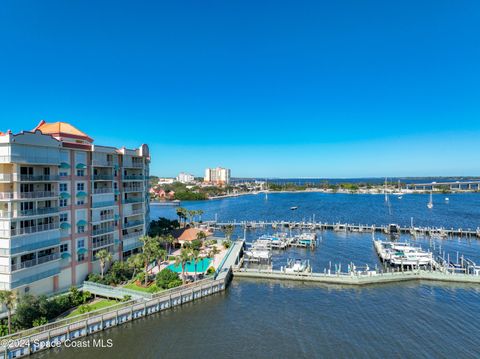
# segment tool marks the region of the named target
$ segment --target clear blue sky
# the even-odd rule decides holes
[[[0,12],[0,130],[32,129],[39,120],[70,122],[93,137],[98,144],[135,146],[148,142],[152,152],[152,174],[172,176],[183,170],[199,175],[207,165],[231,167],[233,176],[324,177],[455,175],[480,175],[479,145],[480,131],[480,2],[475,0],[337,1],[169,1],[3,0]]]

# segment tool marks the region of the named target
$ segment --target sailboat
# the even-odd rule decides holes
[[[387,178],[385,178],[384,191],[385,198],[385,202],[388,203],[387,185]]]
[[[433,208],[433,199],[432,192],[430,192],[430,199],[427,205],[427,206],[429,209]]]
[[[403,194],[401,188],[401,183],[399,179],[398,181],[398,191],[393,194],[399,197],[398,198],[398,199],[402,199],[403,198]]]

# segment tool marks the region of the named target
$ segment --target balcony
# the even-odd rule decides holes
[[[13,176],[12,174],[0,173],[0,182],[11,182],[13,180]]]
[[[122,202],[123,204],[138,203],[142,202],[145,200],[141,197],[134,197],[136,198],[131,198],[123,199]]]
[[[31,192],[20,192],[20,198],[23,199],[30,199],[41,198],[58,197],[58,192],[54,191],[33,191]]]
[[[123,175],[123,180],[130,180],[143,181],[145,177],[143,176],[145,175]]]
[[[57,175],[22,175],[18,176],[17,174],[16,179],[25,182],[43,182],[58,181],[60,177]]]
[[[143,234],[143,232],[141,231],[135,231],[137,232],[133,232],[125,234],[122,236],[123,240],[127,240],[128,239],[141,237]]]
[[[8,219],[26,217],[41,215],[57,213],[60,209],[57,207],[45,207],[43,208],[39,208],[30,210],[26,210],[12,211],[11,212],[5,211],[0,211],[0,219]]]
[[[56,260],[60,259],[60,254],[58,253],[54,253],[52,254],[40,257],[37,258],[12,265],[11,270],[12,272],[15,271],[27,268],[46,263]]]
[[[128,186],[123,188],[123,191],[127,193],[134,192],[142,192],[144,191],[143,186]]]
[[[125,168],[143,168],[144,166],[143,162],[130,162],[128,163],[124,163],[123,166]]]
[[[33,164],[44,164],[59,165],[60,161],[60,156],[54,156],[51,157],[47,156],[39,156],[35,155],[34,151],[32,151],[27,155],[12,155],[0,156],[0,163],[10,163]]]
[[[108,239],[97,240],[93,239],[92,242],[92,249],[94,250],[103,247],[109,246],[114,244],[114,239],[112,238],[106,238]]]
[[[138,215],[142,215],[146,212],[142,209],[144,208],[139,208],[141,209],[136,209],[132,210],[129,212],[124,214],[124,217],[126,217]]]
[[[93,194],[108,194],[113,193],[113,188],[95,188],[97,189],[93,189]]]
[[[113,179],[113,175],[93,175],[92,178],[93,181],[112,181]]]
[[[92,204],[92,208],[97,208],[110,207],[115,206],[115,202],[113,201],[105,201],[103,202],[97,202]]]
[[[52,223],[34,226],[28,227],[19,228],[11,229],[11,237],[16,236],[34,233],[46,231],[59,229],[59,224],[59,222]]]
[[[106,227],[92,230],[92,236],[95,236],[104,234],[113,232],[115,230],[114,226],[108,226],[110,227]]]
[[[112,160],[102,159],[95,159],[95,157],[92,161],[92,165],[94,166],[105,167],[113,167],[114,165],[113,161]]]
[[[129,228],[142,225],[144,224],[144,221],[142,220],[138,220],[134,221],[128,221],[127,223],[123,223],[123,228]]]

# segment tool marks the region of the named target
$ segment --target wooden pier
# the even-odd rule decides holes
[[[414,237],[421,236],[426,236],[438,238],[452,238],[456,237],[461,238],[480,238],[480,228],[473,229],[433,227],[404,227],[396,225],[369,225],[342,223],[312,222],[278,221],[246,221],[220,222],[210,221],[204,223],[211,228],[219,230],[223,227],[228,226],[233,226],[248,229],[246,230],[261,229],[269,229],[280,230],[285,229],[316,230],[322,231],[327,230],[338,232],[377,233],[392,234],[408,234]]]

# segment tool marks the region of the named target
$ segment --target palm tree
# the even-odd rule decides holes
[[[227,226],[223,226],[221,230],[224,232],[225,236],[229,242],[234,231],[234,226],[232,225],[225,225]]]
[[[168,258],[168,255],[166,250],[162,248],[159,248],[157,251],[156,256],[157,264],[159,268],[158,268],[160,271],[160,264]]]
[[[195,271],[194,277],[194,281],[198,280],[197,279],[197,263],[200,262],[201,258],[199,255],[200,254],[198,250],[193,250],[191,253],[191,258],[194,263],[194,269],[195,267],[194,273]]]
[[[185,278],[185,268],[188,262],[190,261],[191,257],[191,252],[188,248],[183,248],[181,252],[175,259],[175,266],[181,265],[182,271],[182,281],[184,285],[186,281]]]
[[[144,263],[142,256],[139,254],[135,254],[137,255],[130,256],[127,261],[128,266],[133,269],[132,279],[135,278],[137,271],[143,267],[143,261]]]
[[[203,210],[199,210],[198,209],[197,214],[200,218],[199,217],[199,222],[202,222],[202,216],[204,213],[204,211]]]
[[[103,250],[98,251],[96,255],[96,258],[100,260],[101,277],[103,280],[104,275],[104,271],[107,264],[107,263],[111,262],[113,258],[111,253],[105,249],[101,249]]]
[[[143,241],[143,247],[142,245],[143,253],[144,266],[145,282],[145,286],[147,286],[148,282],[148,267],[151,262],[155,257],[158,249],[159,247],[158,240],[149,236],[143,236],[139,238],[142,243]]]
[[[179,219],[180,224],[182,223],[182,219],[185,226],[185,220],[187,217],[187,211],[186,209],[182,207],[178,207],[176,210],[177,215]]]
[[[213,246],[211,250],[209,251],[208,256],[213,259],[214,258],[216,254],[220,253],[220,252],[216,246]]]
[[[171,252],[171,249],[176,240],[175,237],[172,236],[174,235],[168,234],[167,235],[163,237],[165,242],[167,243],[168,250],[168,254],[172,253]]]
[[[5,306],[7,310],[8,326],[8,334],[11,334],[11,319],[12,311],[14,308],[15,304],[17,300],[17,296],[16,292],[12,291],[4,290],[6,291],[0,291],[0,304],[1,302]]]

